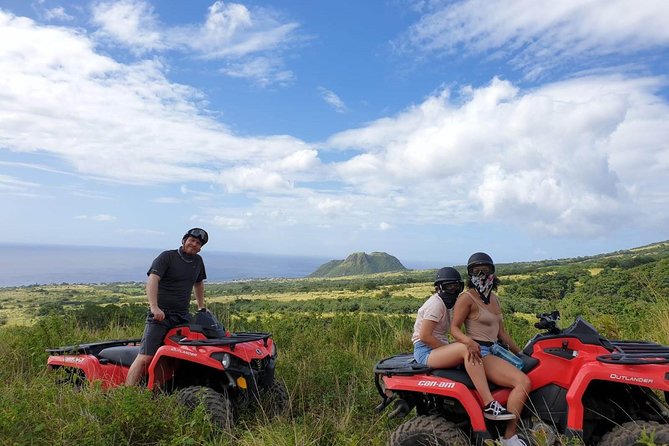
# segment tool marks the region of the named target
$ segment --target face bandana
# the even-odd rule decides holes
[[[462,291],[463,287],[462,281],[458,283],[440,283],[438,287],[437,292],[447,308],[448,310],[452,309],[459,294]]]
[[[459,293],[457,292],[454,293],[445,291],[441,289],[439,289],[438,294],[444,303],[446,307],[450,310],[454,305]]]
[[[481,298],[486,306],[490,301],[490,293],[493,287],[494,283],[495,276],[493,274],[487,275],[482,273],[477,276],[472,276],[471,280],[475,288],[478,292]]]

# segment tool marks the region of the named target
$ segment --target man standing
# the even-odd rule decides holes
[[[189,308],[192,292],[195,294],[198,310],[205,310],[204,293],[204,281],[206,274],[203,260],[198,254],[208,240],[208,235],[206,231],[200,228],[192,228],[182,237],[182,246],[175,250],[168,250],[161,253],[153,262],[147,273],[148,277],[146,290],[149,306],[144,332],[140,347],[140,352],[129,369],[126,379],[126,385],[136,385],[147,372],[147,368],[169,329],[177,325],[189,323],[191,317]]]

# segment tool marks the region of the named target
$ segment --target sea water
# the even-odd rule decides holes
[[[160,253],[160,249],[62,246],[48,245],[16,245],[0,244],[0,287],[70,283],[145,282],[146,273],[155,257]],[[333,259],[316,257],[203,251],[202,256],[205,262],[208,282],[217,282],[257,278],[297,278],[307,276],[324,263]]]

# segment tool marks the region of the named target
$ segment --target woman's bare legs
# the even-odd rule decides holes
[[[469,353],[467,347],[463,344],[459,342],[454,342],[440,347],[431,351],[428,358],[427,365],[433,368],[447,368],[454,367],[464,362],[465,368],[475,387],[482,399],[485,405],[491,402],[493,398],[487,382],[486,371],[482,362],[468,360]]]
[[[507,403],[507,410],[516,415],[515,419],[509,421],[506,427],[504,438],[509,438],[515,434],[518,421],[531,387],[531,381],[527,375],[508,362],[503,359],[490,354],[483,358],[483,362],[488,379],[492,382],[500,386],[512,389],[509,395]]]

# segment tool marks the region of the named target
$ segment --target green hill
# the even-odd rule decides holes
[[[344,260],[332,260],[322,265],[307,277],[335,277],[361,275],[388,272],[406,271],[406,269],[397,258],[384,252],[373,252],[369,254],[362,252],[358,252],[350,255]]]

